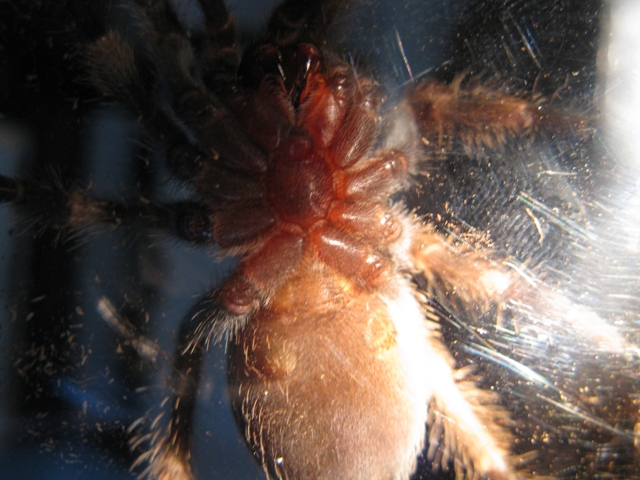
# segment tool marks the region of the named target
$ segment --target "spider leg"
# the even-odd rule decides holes
[[[126,35],[113,29],[90,47],[88,57],[92,82],[106,94],[125,106],[140,118],[143,124],[169,147],[167,162],[173,173],[183,180],[197,180],[198,174],[215,163],[236,172],[255,174],[265,171],[266,156],[251,140],[234,117],[226,103],[220,100],[215,91],[208,91],[196,78],[196,56],[193,45],[181,30],[174,13],[166,2],[159,2],[147,8],[139,8],[140,25],[136,32]],[[215,40],[217,30],[223,37],[231,34],[226,30],[233,29],[227,13],[223,17],[227,19],[223,26],[212,16],[218,11],[227,11],[214,4],[208,4],[204,9],[208,35],[205,43],[221,41],[230,49],[229,40]],[[228,61],[222,58],[205,67],[213,71],[221,71],[228,76],[235,61]],[[238,93],[228,98],[225,93],[225,101],[231,102]],[[235,78],[229,86],[235,89]],[[209,76],[218,74],[209,72]]]
[[[289,46],[301,43],[310,43],[320,45],[325,41],[327,31],[331,25],[339,10],[345,4],[344,0],[325,0],[314,2],[310,2],[303,0],[285,0],[274,11],[268,26],[268,33],[265,41],[283,47]]]
[[[514,281],[514,275],[506,271],[497,263],[490,258],[486,252],[479,252],[455,246],[444,237],[431,228],[427,227],[419,234],[414,242],[412,253],[418,270],[425,276],[430,289],[430,294],[443,298],[453,294],[466,305],[474,303],[482,305],[486,311],[490,302],[503,299]]]
[[[588,343],[588,349],[617,355],[640,356],[640,351],[625,339],[621,332],[590,309],[574,303],[567,296],[536,278],[534,274],[509,262],[497,262],[487,251],[473,251],[469,248],[454,245],[439,234],[429,229],[425,229],[414,244],[415,265],[427,281],[430,296],[442,299],[450,299],[452,310],[465,309],[471,317],[488,311],[496,306],[499,324],[502,311],[506,308],[515,308],[520,316],[529,316],[534,323],[536,315],[545,317],[555,325],[568,329],[574,337]],[[473,304],[480,310],[473,313]]]
[[[552,101],[540,96],[535,97],[495,87],[479,77],[471,77],[466,73],[460,73],[449,85],[432,80],[423,81],[411,94],[409,100],[412,107],[425,144],[439,154],[449,151],[454,141],[460,142],[466,153],[471,155],[484,147],[501,150],[509,139],[547,131],[557,134],[586,134],[590,133],[589,118],[575,112],[559,110],[553,107]]]
[[[565,329],[570,340],[585,342],[587,350],[615,356],[639,356],[638,349],[627,341],[618,329],[589,309],[573,303],[568,297],[548,286],[523,269],[507,268],[508,262],[500,263],[493,260],[489,252],[477,251],[454,245],[427,226],[416,237],[412,251],[414,264],[427,282],[427,297],[447,304],[447,308],[456,313],[466,312],[471,321],[489,311],[496,311],[498,324],[503,310],[511,307],[531,325],[553,325],[554,330]],[[504,409],[497,405],[497,395],[479,388],[475,383],[468,368],[464,367],[456,371],[453,360],[437,335],[429,339],[434,350],[440,354],[441,368],[452,373],[433,383],[434,393],[429,415],[429,443],[428,458],[445,469],[452,460],[458,476],[462,478],[474,478],[476,474],[483,478],[517,478],[516,467],[534,458],[536,452],[529,452],[518,458],[511,454],[512,438],[509,428],[513,423]],[[548,385],[544,376],[537,373],[533,368],[519,373],[526,381]],[[572,393],[561,391],[561,397],[572,398]]]
[[[149,464],[140,476],[160,480],[188,480],[193,478],[190,462],[194,415],[204,354],[211,340],[218,341],[229,331],[239,328],[247,319],[241,316],[232,316],[225,312],[219,300],[219,292],[212,292],[198,304],[193,315],[186,318],[180,328],[170,384],[173,394],[164,401],[169,401],[170,417],[163,422],[164,413],[160,414],[152,420],[150,431],[131,440],[132,450],[145,443],[151,444],[138,458],[132,468],[144,463]]]
[[[31,190],[24,205],[32,207],[37,218],[50,225],[52,212],[63,226],[88,227],[92,224],[112,225],[133,224],[164,230],[189,241],[215,243],[229,249],[239,242],[259,235],[270,226],[273,217],[262,201],[264,193],[258,177],[266,168],[266,154],[254,143],[226,104],[197,80],[194,47],[183,31],[174,11],[167,1],[158,1],[138,5],[130,11],[138,21],[126,32],[111,30],[89,48],[88,60],[91,80],[98,88],[138,116],[143,124],[166,148],[167,165],[175,176],[190,183],[195,201],[204,206],[200,210],[189,203],[160,206],[143,200],[132,205],[104,202],[79,192],[65,192],[64,188],[21,184],[11,186],[14,180],[6,179],[5,201],[22,202],[17,196]],[[231,56],[233,26],[222,2],[202,2],[206,23],[205,42],[220,42]],[[221,59],[211,65],[228,73],[235,62]],[[35,193],[42,194],[42,200],[35,200]]]
[[[204,16],[204,28],[202,46],[198,56],[201,64],[203,81],[207,88],[220,97],[224,98],[231,94],[232,87],[236,81],[236,74],[240,62],[239,51],[237,43],[238,33],[232,18],[227,9],[224,1],[198,0]]]
[[[457,478],[488,478],[501,479],[518,478],[510,458],[512,436],[508,428],[510,422],[507,412],[497,405],[495,395],[480,389],[471,381],[468,369],[455,370],[455,362],[437,334],[428,338],[433,350],[439,354],[434,359],[439,365],[429,365],[433,372],[449,372],[437,376],[437,381],[431,381],[433,396],[429,409],[429,448],[427,456],[434,464],[445,470],[453,463]],[[501,295],[508,287],[509,274],[502,274],[501,283],[494,280],[492,274],[502,273],[490,261],[477,254],[461,255],[439,234],[426,227],[415,239],[412,252],[414,264],[429,284],[428,296],[443,298],[454,296],[466,306],[477,304],[488,306],[492,299]]]
[[[48,183],[27,182],[0,175],[0,202],[6,203],[11,202],[25,211],[27,217],[37,224],[47,228],[68,228],[72,231],[93,232],[97,227],[124,228],[139,227],[168,234],[193,243],[213,243],[211,221],[208,210],[193,202],[185,201],[166,204],[153,203],[143,199],[136,203],[122,203],[97,199],[78,189],[66,190],[60,185]]]

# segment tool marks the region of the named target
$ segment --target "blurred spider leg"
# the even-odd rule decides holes
[[[181,71],[188,67],[189,50],[187,45],[183,45],[185,53],[178,54],[174,46],[172,55],[165,51],[161,54],[150,50],[154,50],[153,46],[142,49],[131,39],[114,30],[109,30],[106,35],[92,44],[87,51],[87,61],[92,83],[101,90],[104,95],[124,106],[139,118],[144,127],[156,137],[162,139],[162,145],[149,145],[153,147],[167,148],[167,165],[175,176],[183,180],[191,180],[199,170],[205,156],[197,150],[195,154],[186,154],[182,151],[190,146],[189,152],[197,149],[189,144],[193,142],[168,103],[167,87],[163,78],[169,72]],[[149,21],[140,23],[148,28],[137,33],[141,37],[149,36]],[[181,66],[176,66],[176,56],[183,58]],[[179,73],[173,78],[183,78],[184,74]],[[192,81],[188,84],[191,86],[196,82]],[[166,65],[173,63],[173,67]]]
[[[96,231],[99,227],[122,228],[140,227],[171,235],[193,243],[213,243],[211,234],[213,230],[208,212],[204,208],[193,202],[179,202],[168,204],[158,204],[142,199],[135,203],[123,203],[106,201],[94,198],[79,189],[65,190],[61,185],[54,183],[24,182],[10,177],[0,176],[0,202],[10,202],[26,212],[26,217],[36,224],[48,228],[68,229],[71,233],[79,231],[89,233]]]
[[[164,1],[138,12],[142,19],[137,34],[140,38],[127,38],[115,31],[110,31],[90,47],[88,57],[92,82],[107,95],[136,113],[148,129],[169,146],[167,162],[175,175],[184,180],[197,180],[197,174],[208,174],[207,168],[216,162],[226,167],[248,173],[261,173],[265,167],[264,153],[252,143],[230,111],[214,92],[208,91],[193,76],[197,73],[196,54],[190,41],[183,33],[173,11]],[[206,68],[223,68],[223,74],[233,67],[238,60],[229,60],[230,65],[211,65]],[[205,11],[207,23],[214,22],[211,16],[216,7],[209,3]],[[229,87],[235,85],[235,78]],[[208,177],[201,182],[206,183]]]
[[[179,126],[172,126],[172,114],[165,105],[169,91],[184,83],[195,84],[184,72],[191,68],[193,61],[193,53],[189,44],[179,30],[177,20],[164,17],[156,10],[165,3],[160,2],[154,6],[156,11],[139,7],[132,14],[139,18],[136,29],[125,34],[115,30],[110,30],[102,37],[89,46],[86,52],[86,56],[91,82],[103,92],[107,97],[124,106],[137,116],[151,130],[168,141],[177,136],[181,136]],[[164,7],[163,16],[171,16]],[[157,43],[151,42],[150,38],[157,39]]]
[[[423,81],[410,96],[410,102],[426,145],[437,145],[441,147],[450,147],[453,141],[459,140],[469,155],[484,147],[501,149],[509,138],[514,138],[544,130],[558,134],[580,134],[589,133],[589,118],[571,111],[564,111],[553,108],[550,101],[542,97],[528,98],[523,94],[514,94],[489,85],[479,77],[468,77],[468,73],[462,72],[449,85],[432,80]]]
[[[478,304],[481,313],[487,311],[493,305],[500,311],[507,306],[516,310],[519,317],[529,317],[532,323],[539,323],[537,319],[543,317],[547,325],[552,319],[555,324],[568,326],[576,337],[588,342],[591,348],[602,353],[630,356],[640,356],[639,349],[627,341],[619,330],[592,310],[575,303],[567,296],[536,278],[525,266],[509,262],[495,262],[485,252],[469,250],[465,252],[461,246],[454,246],[443,237],[430,230],[424,230],[416,254],[416,263],[431,289],[429,293],[440,298],[449,298],[462,303],[466,309]],[[502,321],[499,314],[496,323]]]
[[[168,421],[163,421],[163,413],[151,419],[150,431],[131,439],[130,443],[132,450],[143,444],[148,444],[148,448],[136,461],[132,468],[144,463],[149,464],[140,476],[156,480],[191,480],[194,476],[190,465],[191,455],[191,441],[193,430],[194,412],[196,404],[204,354],[212,342],[222,341],[225,336],[233,335],[249,321],[248,315],[233,315],[227,312],[221,300],[219,291],[214,291],[205,297],[194,309],[194,314],[186,318],[181,325],[174,359],[171,383],[172,396],[165,399],[165,403],[169,401],[170,415]],[[135,427],[149,418],[140,421],[131,427]]]
[[[449,146],[454,139],[460,139],[467,150],[473,151],[483,146],[491,148],[502,145],[508,135],[512,136],[530,132],[534,126],[536,114],[535,105],[527,99],[505,94],[480,85],[476,79],[478,85],[471,87],[462,85],[467,73],[461,73],[448,85],[430,80],[421,83],[409,98],[422,134],[429,143],[445,147]]]
[[[515,273],[507,271],[504,267],[497,263],[492,261],[486,252],[478,252],[460,245],[454,245],[443,236],[429,227],[425,227],[416,237],[412,250],[415,264],[419,271],[426,279],[429,286],[428,294],[442,298],[449,298],[453,296],[466,305],[478,304],[484,311],[488,310],[490,302],[499,302],[504,299],[507,293],[514,283]]]
[[[454,246],[443,237],[433,231],[425,229],[416,245],[418,249],[414,254],[418,268],[425,277],[430,289],[428,293],[439,298],[454,298],[468,308],[473,304],[480,305],[481,312],[486,312],[493,304],[500,309],[508,306],[517,310],[520,316],[529,317],[535,322],[535,317],[542,316],[569,327],[575,335],[589,342],[590,346],[597,351],[622,355],[640,356],[638,348],[629,343],[618,329],[590,309],[572,302],[566,295],[555,290],[538,279],[522,265],[517,265],[512,262],[494,262],[486,253],[469,250],[461,251],[462,246]]]
[[[588,343],[590,350],[606,354],[621,355],[628,359],[634,358],[640,358],[640,349],[628,341],[617,327],[600,316],[594,310],[574,302],[566,295],[539,281],[534,281],[533,287],[524,285],[521,280],[527,272],[521,272],[521,276],[516,277],[509,294],[509,307],[515,309],[519,317],[528,318],[530,323],[553,324],[569,328],[575,340],[581,340]],[[519,268],[509,263],[505,264],[515,269]]]
[[[169,159],[169,165],[178,172],[182,178],[195,180],[198,188],[198,174],[207,174],[212,163],[218,163],[229,169],[251,175],[264,172],[266,165],[265,155],[243,130],[242,125],[234,116],[228,105],[238,96],[235,72],[238,61],[234,46],[234,28],[225,7],[219,3],[207,3],[201,2],[205,16],[207,43],[221,41],[225,50],[221,52],[204,52],[212,58],[200,60],[211,62],[205,65],[205,81],[214,82],[213,89],[209,90],[197,80],[197,63],[196,52],[189,38],[180,30],[174,13],[168,5],[161,9],[155,8],[146,12],[152,21],[148,28],[157,38],[156,43],[150,52],[140,52],[139,56],[146,57],[159,77],[154,88],[162,102],[158,107],[164,112],[170,123],[181,135],[172,134],[168,142],[189,147],[180,151],[179,159],[193,166],[186,177],[176,162],[175,152]],[[215,89],[224,84],[228,87],[218,94]],[[211,190],[211,185],[206,183],[207,190]],[[217,34],[224,36],[215,40]],[[224,76],[216,79],[218,73]],[[221,15],[214,19],[212,15]]]
[[[204,38],[202,50],[199,54],[199,62],[202,68],[202,78],[206,86],[218,95],[226,95],[236,81],[236,75],[240,61],[239,51],[237,43],[238,33],[232,18],[229,14],[224,1],[204,0],[198,0],[204,16]]]
[[[440,299],[448,299],[454,311],[459,308],[469,309],[478,304],[481,312],[487,312],[492,305],[500,309],[507,305],[511,308],[516,308],[520,316],[529,316],[533,322],[543,315],[545,323],[565,324],[577,337],[587,341],[593,350],[617,355],[638,356],[638,349],[629,343],[617,329],[589,309],[574,303],[567,297],[541,282],[523,268],[508,263],[500,264],[494,262],[483,252],[461,250],[431,229],[426,228],[417,236],[413,250],[414,264],[426,279],[428,286],[427,295]],[[509,457],[511,437],[508,428],[510,421],[506,411],[496,405],[493,394],[479,389],[469,378],[469,374],[462,369],[452,374],[456,381],[439,380],[433,383],[434,396],[429,417],[429,444],[428,458],[440,463],[444,468],[453,457],[455,466],[465,465],[482,477],[499,478],[517,478],[514,468],[536,453],[532,451],[521,458]],[[443,350],[439,338],[430,339],[435,351]],[[444,445],[440,447],[439,440],[444,437]]]
[[[439,375],[436,381],[432,381],[433,397],[429,411],[429,443],[428,458],[445,470],[452,460],[458,478],[478,478],[506,479],[517,478],[510,456],[510,447],[512,436],[507,427],[510,422],[507,412],[496,405],[494,395],[477,388],[473,382],[468,380],[469,370],[454,370],[454,362],[437,334],[428,338],[433,350],[436,354],[428,367],[434,371],[449,372],[449,375]],[[417,235],[412,252],[414,264],[427,280],[431,294],[443,299],[453,295],[468,305],[477,302],[486,306],[494,295],[500,295],[509,286],[509,275],[500,273],[489,261],[474,253],[466,255],[454,254],[454,248],[440,235],[427,228]]]
[[[146,477],[156,480],[187,480],[193,478],[190,463],[191,435],[193,427],[193,417],[203,357],[203,343],[192,344],[193,318],[181,325],[178,341],[178,347],[174,359],[173,372],[171,379],[172,396],[165,398],[163,405],[169,402],[170,414],[168,421],[163,421],[165,413],[161,413],[153,418],[145,417],[130,428],[137,428],[138,424],[150,420],[151,424],[148,432],[132,437],[130,441],[131,450],[135,450],[141,445],[148,443],[147,450],[136,459],[132,469],[144,463],[148,464],[147,468],[140,474],[141,479]]]
[[[324,43],[326,32],[332,24],[340,7],[344,4],[345,0],[325,0],[313,2],[306,0],[284,0],[274,11],[268,26],[268,35],[266,41],[281,47],[290,46],[301,43],[309,43],[320,45]]]

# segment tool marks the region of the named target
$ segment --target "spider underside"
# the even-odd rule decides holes
[[[587,120],[574,112],[556,110],[542,95],[512,93],[464,73],[448,84],[431,79],[419,83],[394,110],[385,105],[382,88],[322,40],[330,24],[344,6],[338,1],[317,2],[285,1],[272,15],[266,34],[239,57],[234,24],[223,2],[199,0],[206,26],[197,41],[186,35],[168,1],[140,1],[135,14],[140,24],[136,33],[111,30],[88,48],[91,81],[104,93],[133,112],[166,152],[166,162],[173,175],[190,188],[191,199],[170,204],[122,204],[97,199],[84,192],[1,177],[2,200],[21,204],[32,215],[76,229],[91,229],[98,225],[144,225],[198,245],[218,246],[222,255],[240,255],[240,264],[222,287],[208,295],[181,331],[174,366],[170,420],[133,440],[134,447],[149,443],[137,462],[151,479],[193,479],[190,463],[192,424],[203,355],[211,342],[228,341],[228,383],[235,416],[253,453],[269,478],[407,479],[413,474],[427,434],[427,457],[437,469],[453,469],[458,478],[523,479],[536,473],[526,468],[537,452],[514,453],[513,422],[496,394],[477,387],[472,368],[459,368],[442,340],[433,303],[448,304],[452,310],[499,314],[509,302],[559,309],[566,299],[535,279],[532,273],[506,266],[489,251],[454,242],[393,199],[427,163],[460,144],[465,152],[500,148],[511,138],[534,140],[539,133],[552,130],[559,135],[588,130]],[[601,351],[626,352],[630,347],[616,332],[605,337],[584,333]]]

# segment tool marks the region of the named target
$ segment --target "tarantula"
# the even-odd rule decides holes
[[[222,286],[205,297],[181,328],[173,369],[169,420],[156,422],[132,441],[134,449],[145,446],[135,465],[147,464],[144,474],[161,479],[189,479],[194,411],[204,353],[212,342],[228,341],[228,388],[236,419],[252,452],[269,478],[410,478],[426,443],[425,457],[435,469],[452,469],[458,478],[512,479],[538,474],[561,475],[566,463],[540,458],[555,451],[535,443],[541,428],[554,414],[549,405],[589,421],[583,388],[556,384],[503,353],[498,340],[520,336],[537,343],[542,332],[574,336],[589,350],[634,362],[638,355],[634,336],[627,338],[592,310],[577,304],[535,272],[531,258],[503,258],[487,246],[487,238],[454,222],[426,221],[395,198],[417,177],[428,172],[429,165],[451,157],[482,158],[490,154],[503,158],[517,139],[528,145],[551,138],[561,147],[563,138],[588,143],[593,135],[592,119],[578,108],[559,104],[560,84],[550,95],[520,90],[482,72],[457,71],[446,81],[436,76],[415,83],[398,105],[390,107],[381,85],[327,38],[334,24],[354,6],[348,2],[287,0],[274,11],[266,32],[239,57],[235,25],[223,1],[199,0],[205,26],[198,36],[185,31],[169,1],[137,1],[132,30],[111,29],[87,48],[91,82],[109,97],[134,113],[162,151],[172,175],[186,186],[192,196],[185,201],[122,203],[96,198],[88,191],[0,176],[0,199],[17,205],[45,227],[57,224],[75,231],[94,230],[100,226],[141,227],[162,231],[193,244],[218,247],[221,255],[240,256],[239,265]],[[519,385],[506,375],[487,379],[473,365],[458,361],[458,351],[440,330],[445,318],[454,323],[463,315],[477,343],[465,345],[468,352],[511,369]],[[637,405],[633,401],[598,425],[601,437],[590,444],[638,440]],[[532,385],[545,391],[545,415],[531,431],[521,425],[527,413],[511,412],[503,397],[523,393]],[[526,207],[531,229],[544,236],[537,213],[573,236],[582,231],[523,191],[518,198]],[[483,339],[483,330],[494,327],[500,336]]]

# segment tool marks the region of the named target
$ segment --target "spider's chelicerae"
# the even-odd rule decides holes
[[[19,206],[35,224],[76,232],[107,227],[156,229],[192,244],[218,248],[218,256],[239,256],[239,264],[222,286],[202,299],[180,329],[166,413],[138,423],[131,442],[141,473],[152,478],[184,480],[207,475],[191,468],[194,414],[204,353],[214,342],[228,342],[228,390],[236,419],[253,454],[269,478],[314,479],[408,479],[417,468],[419,456],[436,472],[452,471],[457,478],[517,479],[537,475],[606,478],[637,477],[638,436],[637,359],[635,317],[576,300],[591,288],[576,264],[561,270],[583,251],[596,251],[600,240],[568,212],[587,208],[584,200],[536,196],[552,177],[581,176],[596,164],[575,171],[576,158],[598,151],[597,121],[592,99],[564,101],[581,72],[544,73],[544,43],[512,16],[519,4],[496,8],[507,34],[502,46],[513,65],[524,51],[540,70],[522,85],[496,71],[497,65],[444,66],[431,76],[414,77],[397,103],[376,79],[384,77],[331,37],[344,18],[357,19],[365,2],[287,0],[274,11],[265,32],[239,56],[236,28],[223,1],[198,0],[203,23],[194,33],[184,27],[169,1],[141,0],[123,10],[132,20],[127,28],[110,27],[87,47],[85,57],[91,83],[138,118],[152,146],[162,152],[167,168],[189,193],[187,200],[119,202],[52,182],[0,177],[0,198]],[[506,176],[522,168],[535,179],[506,186],[503,219],[489,232],[483,215],[489,184],[473,192],[474,172],[482,170]],[[458,187],[466,195],[459,204],[433,205],[447,179],[443,165],[468,171]],[[461,40],[473,57],[482,46],[482,41],[470,36]],[[397,198],[406,189],[415,189],[410,208]],[[516,35],[523,48],[510,52],[509,35]],[[412,77],[399,33],[395,43]],[[501,229],[511,235],[503,244],[495,243]],[[461,205],[469,203],[470,218],[460,218]],[[534,151],[545,160],[528,167]],[[567,360],[565,346],[571,345],[573,357]]]

